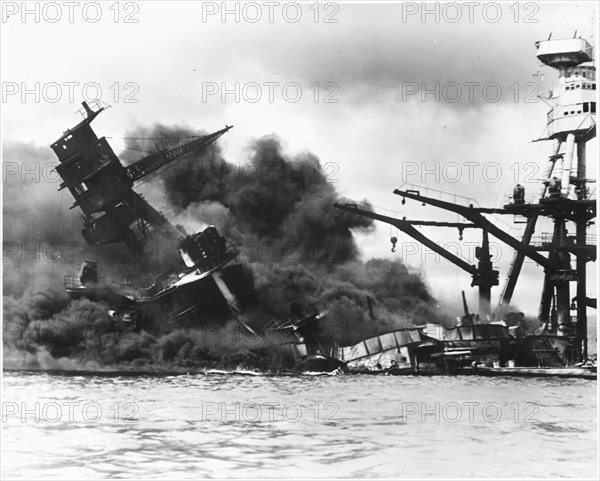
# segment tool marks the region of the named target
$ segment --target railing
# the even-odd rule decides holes
[[[533,236],[532,237],[530,241],[530,246],[540,247],[542,246],[551,244],[553,240],[553,233],[549,232],[547,232],[539,235]]]
[[[65,276],[64,279],[64,286],[65,290],[80,289],[86,288],[81,283],[78,276]]]
[[[104,102],[98,98],[96,99],[87,100],[87,104],[90,109],[93,113],[97,113],[110,107],[110,105]],[[76,111],[85,119],[89,118],[88,117],[88,111],[83,107]]]
[[[548,232],[535,236],[533,236],[530,242],[530,245],[536,247],[548,246],[552,245],[553,241],[553,233]],[[586,237],[586,245],[596,246],[597,238],[595,234],[587,234]],[[567,246],[576,246],[576,236],[567,236],[566,241]]]
[[[64,277],[64,290],[85,289],[86,285],[82,284],[78,276],[68,275]],[[97,284],[101,284],[105,282],[105,276],[99,276]]]
[[[524,198],[523,202],[515,202],[513,195],[509,194],[505,194],[503,197],[503,202],[506,206],[506,204],[518,205],[527,205],[538,204],[541,199],[539,194],[527,194]],[[594,200],[596,197],[596,185],[592,189],[588,188],[584,196],[585,200]],[[568,198],[572,200],[577,200],[577,195],[574,189],[570,187],[569,191]],[[548,192],[543,198],[546,199],[552,197]],[[559,193],[556,195],[562,197],[562,193]]]

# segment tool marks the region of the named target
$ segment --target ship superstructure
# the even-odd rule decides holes
[[[521,340],[520,345],[524,354],[517,356],[525,365],[570,365],[587,361],[587,307],[596,307],[596,300],[586,296],[586,264],[596,260],[595,237],[587,233],[596,216],[595,188],[589,188],[593,181],[586,176],[586,144],[596,137],[596,82],[591,45],[583,38],[549,39],[536,43],[538,59],[544,64],[558,71],[558,84],[547,97],[551,108],[547,115],[545,132],[540,140],[553,141],[553,148],[545,169],[540,193],[533,197],[526,197],[523,185],[516,186],[508,203],[501,207],[480,207],[476,201],[422,186],[404,185],[393,193],[402,197],[403,204],[409,199],[457,214],[466,220],[455,222],[442,222],[408,219],[378,212],[370,206],[343,199],[334,205],[340,209],[390,224],[470,274],[473,278],[472,286],[479,286],[480,322],[501,322],[514,293],[524,260],[528,258],[543,268],[544,281],[538,318],[543,327],[537,333]],[[461,240],[463,230],[469,228],[482,229],[482,245],[476,249],[477,265],[473,265],[446,249],[418,230],[415,226],[428,226],[458,228]],[[499,284],[499,272],[492,267],[488,238],[489,234],[514,249],[514,257],[496,312],[491,309],[491,287]],[[522,239],[516,238],[487,216],[489,214],[510,215],[526,219]],[[542,217],[553,221],[553,232],[534,238],[535,226]]]
[[[233,317],[248,330],[254,332],[243,319],[243,303],[253,296],[252,285],[240,265],[232,264],[238,253],[234,246],[218,233],[214,225],[190,235],[175,227],[140,195],[133,189],[137,182],[192,153],[198,154],[229,130],[230,126],[168,150],[160,150],[127,166],[122,164],[105,138],[97,138],[90,124],[105,107],[99,106],[94,110],[83,101],[84,119],[74,127],[68,130],[51,146],[61,163],[55,168],[63,180],[59,189],[68,188],[75,200],[71,208],[79,207],[83,213],[83,238],[91,245],[125,244],[135,260],[138,269],[134,281],[122,282],[109,281],[101,277],[96,263],[85,263],[78,276],[66,276],[65,289],[74,297],[87,297],[108,301],[114,308],[115,319],[122,323],[146,327],[156,323],[180,325]]]
[[[596,300],[588,299],[586,292],[586,263],[596,260],[596,237],[588,235],[588,229],[596,215],[596,203],[595,188],[589,189],[593,180],[586,177],[586,144],[596,136],[596,78],[591,45],[583,38],[553,39],[536,42],[538,60],[558,71],[558,84],[549,94],[550,109],[548,113],[545,134],[541,139],[553,141],[553,146],[543,176],[543,183],[537,198],[530,200],[513,196],[513,202],[505,206],[507,210],[527,217],[526,236],[522,242],[532,243],[538,251],[547,251],[551,267],[545,271],[539,318],[545,325],[545,332],[573,338],[575,345],[575,361],[581,361],[587,358],[587,307],[595,307]],[[532,236],[534,227],[540,216],[551,217],[554,223],[553,232],[534,240]],[[498,312],[501,316],[504,307],[510,300],[518,274],[514,267],[501,298]],[[574,282],[574,297],[570,288]],[[574,254],[575,264],[571,263]]]

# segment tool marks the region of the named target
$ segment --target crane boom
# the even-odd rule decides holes
[[[493,268],[489,247],[488,233],[483,229],[483,237],[482,246],[476,249],[476,256],[479,261],[477,266],[470,264],[435,242],[415,228],[414,225],[433,225],[459,228],[461,232],[465,228],[474,228],[475,224],[452,222],[442,222],[410,221],[403,219],[394,218],[374,212],[369,207],[361,208],[354,202],[346,200],[341,200],[333,204],[336,208],[390,224],[394,226],[428,248],[469,273],[473,276],[472,286],[478,286],[479,294],[480,314],[491,316],[490,303],[492,286],[498,285],[498,271]]]
[[[531,247],[521,242],[504,231],[491,222],[479,213],[482,209],[475,209],[470,206],[468,207],[424,196],[417,192],[409,190],[403,190],[395,189],[394,194],[426,203],[459,214],[491,234],[517,251],[523,254],[539,264],[545,269],[552,270],[554,266],[548,259],[537,252]]]
[[[182,145],[165,151],[159,151],[148,156],[126,167],[126,175],[134,182],[152,173],[157,171],[191,151],[205,147],[216,141],[222,135],[232,128],[232,126],[226,126],[225,128],[211,134],[204,136]]]
[[[387,216],[359,207],[356,203],[343,201],[334,202],[334,207],[345,211],[354,213],[361,216],[387,223],[394,226],[403,232],[407,234],[433,251],[467,272],[473,275],[477,275],[477,270],[476,266],[472,265],[441,246],[420,232],[408,221]]]

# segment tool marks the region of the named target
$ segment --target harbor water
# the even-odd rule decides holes
[[[501,478],[564,477],[597,479],[597,430],[596,381],[550,378],[427,377],[350,375],[296,376],[272,376],[218,373],[174,375],[126,375],[5,372],[3,380],[3,475],[5,479],[36,478],[52,479],[115,478],[282,478],[390,478]]]

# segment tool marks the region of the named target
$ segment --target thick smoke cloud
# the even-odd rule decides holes
[[[407,324],[444,320],[435,309],[435,303],[420,275],[411,272],[402,263],[378,259],[362,262],[352,232],[372,230],[372,221],[336,210],[332,206],[338,195],[319,159],[309,152],[291,156],[285,153],[279,139],[271,134],[250,143],[248,158],[237,164],[225,160],[217,143],[164,171],[141,187],[145,196],[174,222],[193,232],[213,223],[240,250],[240,260],[251,268],[259,302],[247,315],[252,326],[260,332],[273,319],[287,319],[293,302],[305,306],[315,304],[329,312],[319,334],[342,345]],[[68,194],[62,198],[48,182],[22,184],[15,176],[6,179],[4,205],[4,323],[5,363],[8,368],[83,369],[153,369],[228,368],[240,365],[262,369],[281,369],[293,366],[294,356],[288,347],[277,345],[283,340],[277,332],[263,333],[265,340],[260,343],[242,334],[233,321],[221,328],[176,329],[168,334],[134,333],[114,333],[107,304],[83,299],[70,301],[62,289],[63,275],[76,273],[82,256],[55,256],[54,262],[35,262],[7,251],[13,244],[32,238],[85,245],[78,230],[82,227],[75,212],[63,208],[73,202]],[[176,146],[198,133],[187,128],[156,126],[129,133],[128,147],[122,158],[129,163],[145,152]],[[5,159],[17,162],[49,162],[52,158],[47,150],[17,143],[5,151]],[[103,255],[99,260],[109,277],[123,274],[125,268],[111,256]]]
[[[353,235],[354,231],[371,231],[374,225],[371,220],[332,208],[339,195],[318,158],[309,152],[291,156],[285,153],[278,137],[270,134],[254,141],[249,145],[247,161],[242,164],[229,162],[223,158],[217,143],[199,158],[191,156],[176,167],[165,171],[156,181],[153,190],[165,195],[167,206],[182,223],[190,226],[189,219],[201,219],[208,224],[214,224],[239,246],[243,258],[253,269],[260,302],[260,315],[253,316],[259,328],[264,324],[260,319],[289,317],[291,303],[305,305],[316,304],[330,313],[321,333],[343,345],[387,330],[414,323],[448,320],[439,314],[423,280],[401,263],[378,259],[362,262]],[[130,137],[168,137],[185,138],[199,133],[184,128],[165,131],[163,126],[149,131],[133,132]],[[134,151],[148,149],[147,142],[132,142],[129,147]],[[372,299],[374,321],[369,313],[367,298]]]
[[[257,244],[272,243],[274,251],[282,257],[292,258],[298,256],[320,262],[339,263],[356,259],[359,254],[352,234],[353,229],[369,230],[373,221],[333,209],[332,205],[339,196],[317,157],[308,152],[291,157],[284,153],[279,139],[272,134],[251,142],[248,158],[242,163],[230,163],[223,158],[218,144],[213,144],[200,156],[190,156],[175,167],[165,170],[158,178],[154,189],[166,197],[167,205],[175,214],[200,219],[206,218],[205,208],[211,209],[206,222],[213,221],[229,237],[241,237],[244,242],[253,240]],[[184,128],[179,129],[157,126],[150,130],[142,129],[129,134],[133,139],[150,137],[164,148],[170,148],[175,143],[198,133]],[[128,149],[132,152],[150,150],[152,144],[146,140],[129,142]],[[225,214],[230,217],[229,221],[222,218]]]

